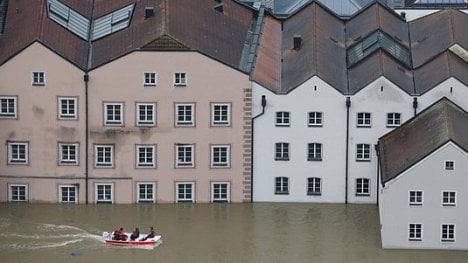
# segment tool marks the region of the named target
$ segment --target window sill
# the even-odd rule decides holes
[[[421,203],[409,203],[409,206],[414,207],[420,207],[424,205]]]
[[[323,127],[323,125],[321,124],[308,124],[308,127]]]
[[[275,161],[288,161],[291,159],[287,158],[275,158]]]
[[[455,241],[456,240],[448,239],[441,239],[441,242],[446,243],[454,243]]]
[[[356,159],[356,162],[371,162],[371,159]]]
[[[423,240],[420,238],[410,238],[407,240],[412,241],[419,241],[419,242]]]
[[[456,207],[456,204],[442,204],[443,207]]]
[[[32,86],[42,87],[45,86],[45,83],[32,83]]]
[[[174,84],[174,87],[178,88],[177,87],[183,88],[187,86],[187,84]]]
[[[363,194],[359,193],[356,193],[355,196],[360,197],[368,197],[371,195],[368,193],[361,193]]]
[[[355,127],[360,128],[372,128],[372,126],[370,125],[358,125]]]
[[[322,161],[322,158],[308,158],[308,161]]]
[[[275,192],[275,195],[289,195],[289,192]]]
[[[322,195],[321,192],[308,192],[307,195],[310,196],[321,196]]]
[[[275,124],[275,127],[290,127],[290,124]]]
[[[155,87],[158,85],[154,84],[145,83],[144,86],[145,87]]]

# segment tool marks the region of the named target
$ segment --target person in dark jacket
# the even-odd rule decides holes
[[[153,225],[152,227],[151,225],[150,230],[146,237],[142,238],[141,241],[144,241],[150,238],[154,238],[156,234]]]
[[[140,234],[139,229],[137,226],[134,231],[132,233],[130,237],[130,240],[134,241],[135,240],[138,238]]]

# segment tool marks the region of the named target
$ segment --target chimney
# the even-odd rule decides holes
[[[294,35],[293,40],[293,49],[295,50],[299,50],[301,47],[302,43],[302,39],[301,35]]]
[[[154,16],[154,8],[152,7],[145,7],[145,19],[146,19],[150,17]]]

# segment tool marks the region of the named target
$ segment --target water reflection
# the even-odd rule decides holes
[[[200,204],[116,205],[49,205],[27,204],[0,204],[0,254],[3,262],[46,262],[50,263],[68,261],[72,258],[74,262],[147,262],[152,261],[163,262],[466,262],[468,252],[460,251],[382,250],[380,246],[380,235],[377,206],[371,205],[306,204],[283,204],[262,203],[258,204]],[[129,230],[138,225],[144,232],[151,226],[156,226],[159,233],[163,235],[163,245],[152,250],[146,250],[106,246],[101,237],[103,231],[110,231],[121,226]]]

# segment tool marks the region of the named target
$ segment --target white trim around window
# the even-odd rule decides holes
[[[308,127],[322,127],[323,125],[323,112],[308,112]]]
[[[230,145],[211,145],[210,148],[211,149],[210,160],[211,160],[210,165],[211,168],[230,168]]]
[[[390,112],[392,113],[387,113],[387,118],[386,123],[387,127],[392,128],[400,126],[402,121],[402,114],[400,113],[394,112]]]
[[[77,120],[78,118],[78,98],[76,97],[58,97],[57,108],[58,115],[58,119],[61,120]]]
[[[356,127],[371,127],[372,125],[372,114],[369,112],[359,112],[357,113],[356,114]]]
[[[3,119],[16,119],[18,115],[17,116],[18,109],[17,105],[18,97],[16,96],[0,96],[0,118]]]
[[[79,155],[79,143],[70,143],[60,142],[59,141],[58,146],[59,165],[78,165]]]
[[[187,73],[185,72],[175,72],[174,75],[174,82],[173,82],[175,87],[183,87],[187,86]]]
[[[230,202],[230,182],[211,182],[211,201],[212,203],[225,202]]]
[[[95,164],[95,168],[113,168],[114,166],[114,145],[100,144],[95,144],[94,146]]]
[[[137,102],[136,105],[136,111],[135,109],[136,117],[136,125],[138,126],[142,126],[151,127],[156,126],[156,103],[149,103]]]
[[[370,196],[370,179],[368,178],[356,178],[355,193],[356,196]]]
[[[456,232],[456,225],[452,223],[444,223],[442,224],[441,225],[441,242],[445,243],[446,242],[455,242]]]
[[[419,223],[409,223],[408,226],[408,240],[411,241],[422,241],[423,237],[423,224]]]
[[[457,192],[455,191],[444,190],[443,192],[442,190],[442,206],[447,207],[453,207],[457,205],[456,198],[457,200]]]
[[[137,182],[136,185],[136,194],[137,202],[140,203],[155,203],[156,201],[156,183],[154,182]]]
[[[191,127],[195,126],[195,103],[175,103],[174,108],[175,112],[174,117],[175,118],[175,122],[174,122],[176,127]]]
[[[143,75],[143,85],[146,86],[156,86],[157,84],[157,76],[156,72],[144,72]]]
[[[361,162],[366,162],[371,161],[371,146],[370,144],[360,143],[361,144],[356,144],[356,161]]]
[[[211,126],[220,127],[220,126],[224,127],[232,125],[231,124],[231,103],[211,103]]]
[[[45,86],[46,84],[46,73],[42,71],[33,71],[31,74],[31,82],[32,86]]]
[[[60,185],[58,186],[59,198],[59,203],[78,203],[78,189],[77,185]]]
[[[175,182],[175,200],[177,203],[181,202],[185,202],[194,203],[195,201],[195,191],[196,189],[195,182]]]
[[[11,202],[25,202],[29,201],[29,195],[28,191],[29,189],[28,184],[8,184],[8,201]]]
[[[195,144],[176,144],[175,147],[175,167],[178,168],[194,168],[195,166]]]
[[[124,103],[122,102],[104,102],[103,105],[104,121],[104,125],[107,126],[123,126],[124,124]]]
[[[408,193],[408,197],[409,205],[412,206],[422,206],[423,204],[423,202],[424,194],[422,190],[409,190]]]
[[[445,167],[444,167],[446,171],[451,171],[455,170],[455,161],[451,160],[446,160],[445,163]]]
[[[95,203],[114,203],[114,184],[112,183],[96,183],[95,186]]]
[[[29,143],[27,142],[8,142],[8,164],[11,165],[28,165],[29,163]]]
[[[136,167],[139,168],[156,168],[156,145],[136,145],[136,151],[135,149],[136,155]]]

